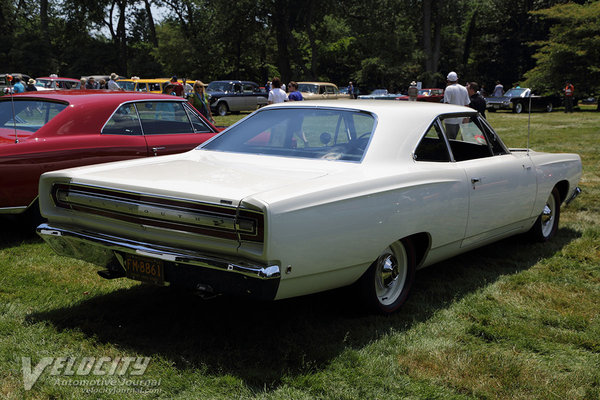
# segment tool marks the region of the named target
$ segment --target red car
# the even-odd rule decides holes
[[[417,101],[435,102],[438,103],[443,101],[444,95],[444,89],[434,88],[428,88],[424,89],[419,89],[418,94]],[[409,96],[405,95],[404,96],[400,96],[395,99],[398,100],[407,101],[409,98]]]
[[[92,164],[142,157],[163,155],[188,151],[215,135],[220,130],[209,122],[184,99],[167,95],[125,92],[93,91],[77,91],[54,91],[28,92],[12,96],[0,96],[0,214],[17,214],[23,212],[36,203],[38,192],[38,181],[41,174],[48,171]]]

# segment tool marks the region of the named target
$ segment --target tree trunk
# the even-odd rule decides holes
[[[286,3],[285,5],[281,5],[275,8],[272,15],[277,44],[277,63],[281,77],[282,82],[288,82],[291,78],[291,72],[289,48],[288,44],[290,35],[289,20],[289,8]]]
[[[120,0],[117,4],[119,8],[119,18],[117,27],[116,42],[118,49],[118,62],[119,74],[128,75],[127,70],[127,51],[126,28],[126,12],[127,0]]]
[[[150,39],[154,47],[157,48],[158,46],[158,42],[156,34],[155,25],[153,18],[150,2],[149,0],[144,0],[146,13],[148,18],[148,22],[150,33]]]

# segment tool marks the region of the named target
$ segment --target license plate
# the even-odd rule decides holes
[[[160,260],[128,254],[124,254],[124,261],[127,277],[131,279],[160,285],[164,285],[164,269],[162,260]]]

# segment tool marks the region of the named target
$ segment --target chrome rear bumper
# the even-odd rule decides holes
[[[87,261],[113,271],[124,271],[123,266],[120,261],[122,254],[130,254],[162,260],[168,267],[166,281],[191,287],[208,283],[220,292],[255,295],[261,298],[274,298],[278,286],[280,275],[280,267],[276,265],[263,265],[243,260],[230,260],[211,255],[200,254],[191,250],[185,250],[164,246],[139,242],[100,233],[61,227],[54,227],[47,224],[42,224],[37,228],[37,232],[58,254]]]

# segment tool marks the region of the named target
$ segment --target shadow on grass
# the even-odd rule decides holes
[[[400,311],[389,317],[371,315],[361,309],[351,289],[341,289],[304,297],[274,302],[262,302],[245,299],[224,297],[208,300],[167,288],[142,285],[87,300],[73,307],[28,315],[28,323],[49,322],[60,330],[77,330],[97,340],[149,356],[159,356],[172,362],[175,368],[183,370],[197,369],[208,375],[232,374],[258,390],[275,387],[285,375],[292,376],[317,371],[323,368],[347,348],[361,348],[388,333],[408,330],[417,322],[424,321],[453,302],[496,281],[500,276],[512,274],[528,269],[542,258],[550,257],[579,235],[576,231],[562,229],[549,244],[527,244],[520,238],[508,239],[462,255],[420,271],[417,276],[412,295]]]
[[[42,239],[36,234],[35,229],[40,222],[39,220],[36,220],[29,215],[21,215],[17,216],[11,215],[0,216],[0,250],[2,249],[19,245],[23,243],[33,243],[40,242]]]

